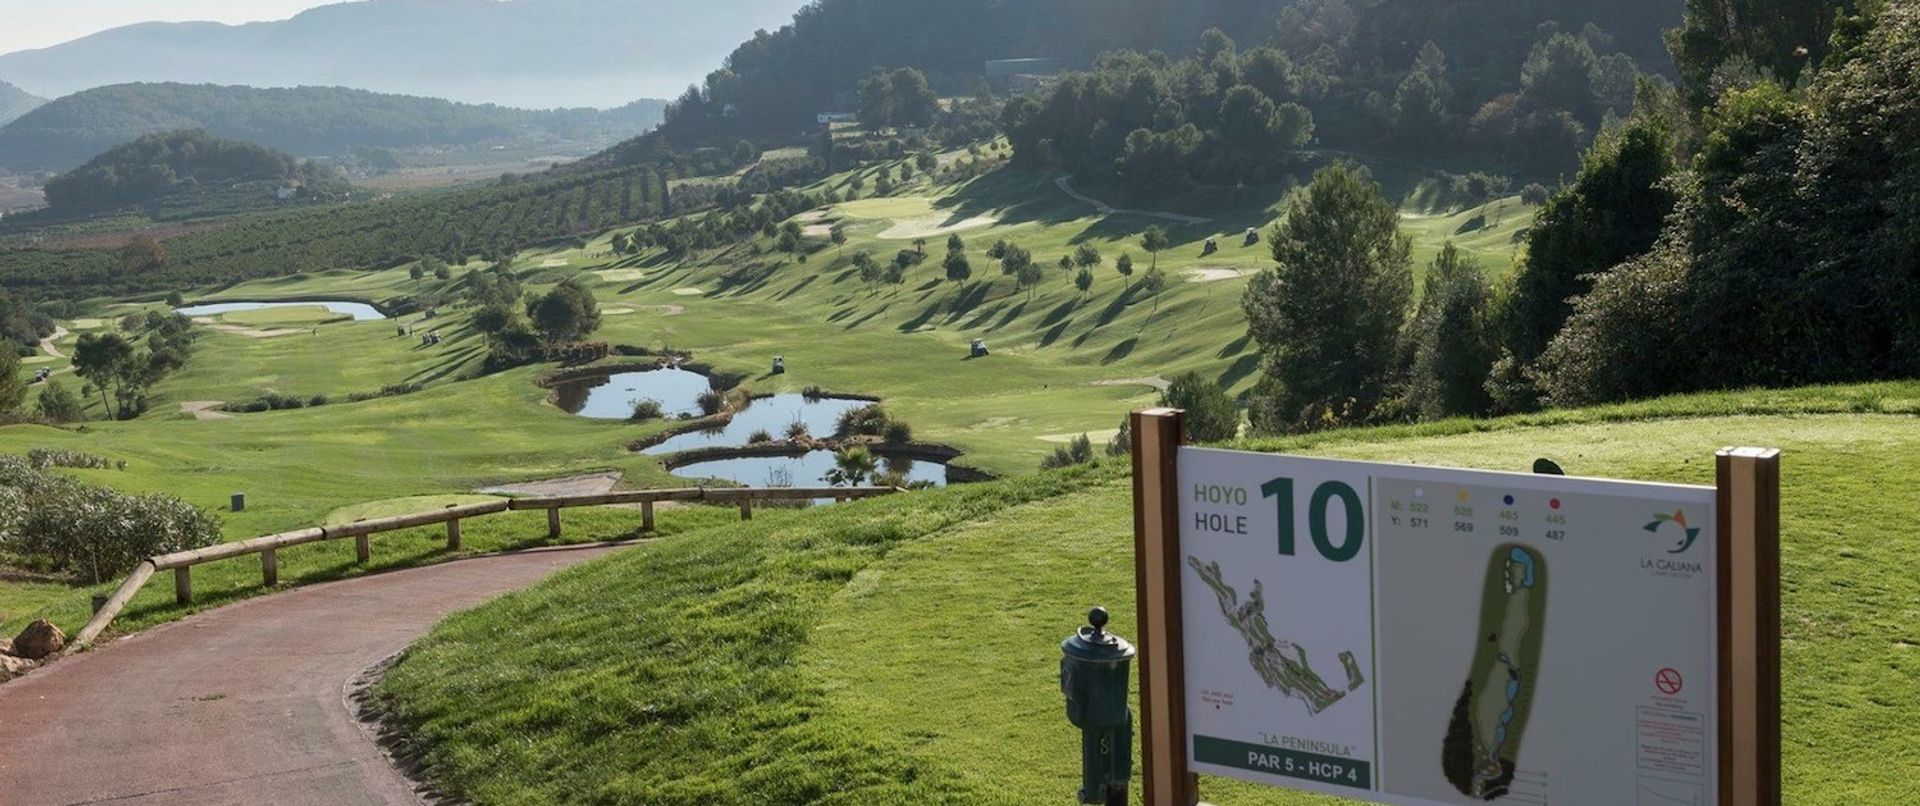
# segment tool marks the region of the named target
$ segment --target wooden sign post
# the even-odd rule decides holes
[[[1322,460],[1185,447],[1184,412],[1159,407],[1132,414],[1141,740],[1147,806],[1192,806],[1200,801],[1196,769],[1262,783],[1393,804],[1477,803],[1513,795],[1570,804],[1627,802],[1650,794],[1717,806],[1781,805],[1779,451],[1735,447],[1718,452],[1715,488]],[[1611,648],[1602,656],[1580,654],[1585,642]],[[1558,640],[1543,663],[1541,632]],[[1578,600],[1556,599],[1555,590],[1579,591]]]
[[[1130,425],[1134,471],[1136,596],[1138,619],[1142,729],[1144,800],[1148,806],[1191,806],[1198,802],[1197,776],[1190,771],[1185,711],[1184,658],[1181,634],[1181,583],[1183,568],[1180,555],[1177,462],[1178,449],[1185,443],[1184,411],[1160,408],[1133,412]]]

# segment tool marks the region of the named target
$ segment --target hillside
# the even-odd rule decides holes
[[[388,712],[424,750],[426,770],[445,791],[481,803],[534,802],[594,793],[599,799],[671,803],[1029,803],[1073,792],[1078,781],[1077,735],[1059,711],[1058,644],[1092,603],[1111,607],[1115,632],[1134,637],[1130,488],[1119,467],[1108,466],[852,505],[701,530],[570,571],[528,591],[449,619],[403,657],[383,686]],[[1690,483],[1711,482],[1711,452],[1726,444],[1760,443],[1784,448],[1789,469],[1783,479],[1785,735],[1786,802],[1798,804],[1896,802],[1909,785],[1901,764],[1915,733],[1904,717],[1920,707],[1911,652],[1920,585],[1904,560],[1920,547],[1902,524],[1920,513],[1911,497],[1874,495],[1887,484],[1912,484],[1920,471],[1905,449],[1920,444],[1910,413],[1920,387],[1900,384],[1665,399],[1631,407],[1559,412],[1549,417],[1354,431],[1243,446],[1335,457],[1514,470],[1549,455],[1577,474]],[[1201,788],[1216,803],[1318,804],[1332,801],[1208,778]],[[938,681],[939,707],[929,707],[927,682]]]
[[[261,88],[204,84],[138,83],[103,87],[65,96],[27,113],[0,130],[0,167],[21,171],[64,170],[144,134],[181,129],[203,129],[216,136],[249,142],[303,156],[344,155],[358,148],[407,148],[431,146],[468,146],[527,137],[614,140],[641,132],[659,122],[662,102],[636,101],[614,110],[570,109],[539,111],[457,103],[435,98],[391,95],[338,87]]]
[[[0,81],[0,128],[23,115],[46,103],[45,99],[30,94],[4,81]]]
[[[1588,0],[1518,3],[1507,0],[1383,0],[1359,4],[1336,0],[1203,0],[1120,0],[1039,0],[1014,4],[989,0],[909,0],[892,3],[825,0],[802,9],[791,24],[743,43],[727,58],[726,68],[709,76],[703,96],[684,95],[669,113],[669,130],[676,135],[799,128],[821,111],[851,111],[851,86],[875,67],[913,66],[923,70],[944,93],[971,93],[980,85],[987,60],[1046,56],[1083,69],[1108,50],[1126,49],[1184,55],[1201,46],[1202,32],[1216,27],[1248,49],[1269,44],[1323,75],[1325,97],[1353,107],[1391,105],[1397,84],[1431,41],[1462,74],[1451,104],[1466,117],[1491,97],[1519,89],[1520,72],[1533,44],[1559,31],[1583,36],[1591,24],[1594,51],[1622,51],[1647,71],[1662,72],[1666,64],[1658,32],[1679,23],[1681,4],[1662,0],[1604,3]],[[1367,102],[1368,92],[1384,94]]]
[[[185,193],[251,192],[263,204],[271,203],[282,187],[298,187],[305,194],[328,192],[327,185],[344,185],[332,172],[287,154],[251,144],[220,139],[196,129],[148,135],[113,149],[46,183],[45,190],[52,214],[66,217],[142,204]]]
[[[733,45],[792,13],[801,0],[740,0],[695,4],[663,0],[375,0],[318,7],[287,20],[234,26],[212,23],[147,23],[118,28],[53,47],[0,55],[0,75],[41,96],[54,97],[95,87],[138,81],[167,81],[264,86],[340,85],[384,92],[538,108],[561,106],[613,107],[639,96],[670,96],[697,79]]]

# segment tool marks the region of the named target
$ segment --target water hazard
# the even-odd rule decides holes
[[[235,312],[302,307],[320,307],[335,313],[351,316],[354,321],[380,321],[388,318],[371,305],[365,303],[327,300],[305,301],[251,302],[223,302],[199,304],[176,309],[176,313],[191,317],[203,317]]]
[[[681,369],[673,368],[630,372],[563,382],[554,386],[557,406],[569,413],[596,419],[630,419],[635,405],[639,400],[650,399],[660,403],[664,417],[671,419],[683,415],[700,416],[698,397],[712,387],[707,376]]]
[[[783,394],[754,400],[748,408],[735,414],[731,422],[724,427],[680,434],[644,451],[650,455],[662,455],[703,448],[738,447],[749,444],[749,438],[757,432],[764,431],[775,439],[786,439],[795,422],[804,424],[807,434],[817,437],[830,437],[834,432],[841,414],[871,405],[869,401],[838,398],[808,398],[799,394]]]
[[[824,485],[824,478],[836,465],[836,455],[831,451],[820,450],[793,457],[739,457],[693,463],[676,468],[673,472],[683,478],[725,480],[752,487],[790,486],[807,487]],[[948,482],[947,467],[936,461],[899,458],[880,459],[878,470],[882,473],[902,473],[908,483],[926,482],[936,486],[946,486]]]

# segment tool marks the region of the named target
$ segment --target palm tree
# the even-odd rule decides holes
[[[864,485],[877,469],[876,460],[868,449],[862,446],[856,446],[840,451],[835,458],[835,468],[827,473],[825,479],[832,486],[858,487]]]

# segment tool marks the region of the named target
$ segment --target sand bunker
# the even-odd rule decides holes
[[[566,259],[562,258],[553,258],[543,261],[538,267],[543,269],[562,268],[568,266],[570,262]]]
[[[615,471],[549,480],[504,485],[476,490],[480,494],[529,496],[596,495],[611,492],[623,477],[623,473]]]
[[[830,224],[814,224],[803,227],[802,232],[803,236],[811,238],[827,238],[831,237],[834,226]]]
[[[188,401],[180,403],[180,411],[184,414],[188,414],[201,421],[232,419],[232,414],[217,410],[222,406],[226,405],[224,401]]]
[[[675,289],[670,293],[680,296],[703,296],[707,293],[701,289],[689,287]]]
[[[1101,380],[1093,382],[1091,385],[1105,387],[1143,386],[1164,392],[1170,387],[1170,382],[1164,378],[1156,376],[1146,377]]]
[[[893,240],[907,240],[937,237],[959,232],[998,225],[999,220],[996,216],[982,215],[956,221],[949,216],[934,216],[911,219],[894,219],[894,225],[877,236],[882,239]]]
[[[1228,268],[1204,268],[1188,271],[1187,276],[1188,282],[1195,283],[1206,283],[1237,279],[1246,276],[1247,272],[1240,269]]]
[[[640,269],[622,269],[616,270],[599,271],[592,273],[601,280],[608,282],[632,282],[644,279],[646,272]]]
[[[1108,429],[1104,430],[1083,432],[1095,446],[1110,443],[1119,433],[1119,429]],[[1084,434],[1078,433],[1068,434],[1045,435],[1038,438],[1042,441],[1050,443],[1063,444],[1071,443]]]

